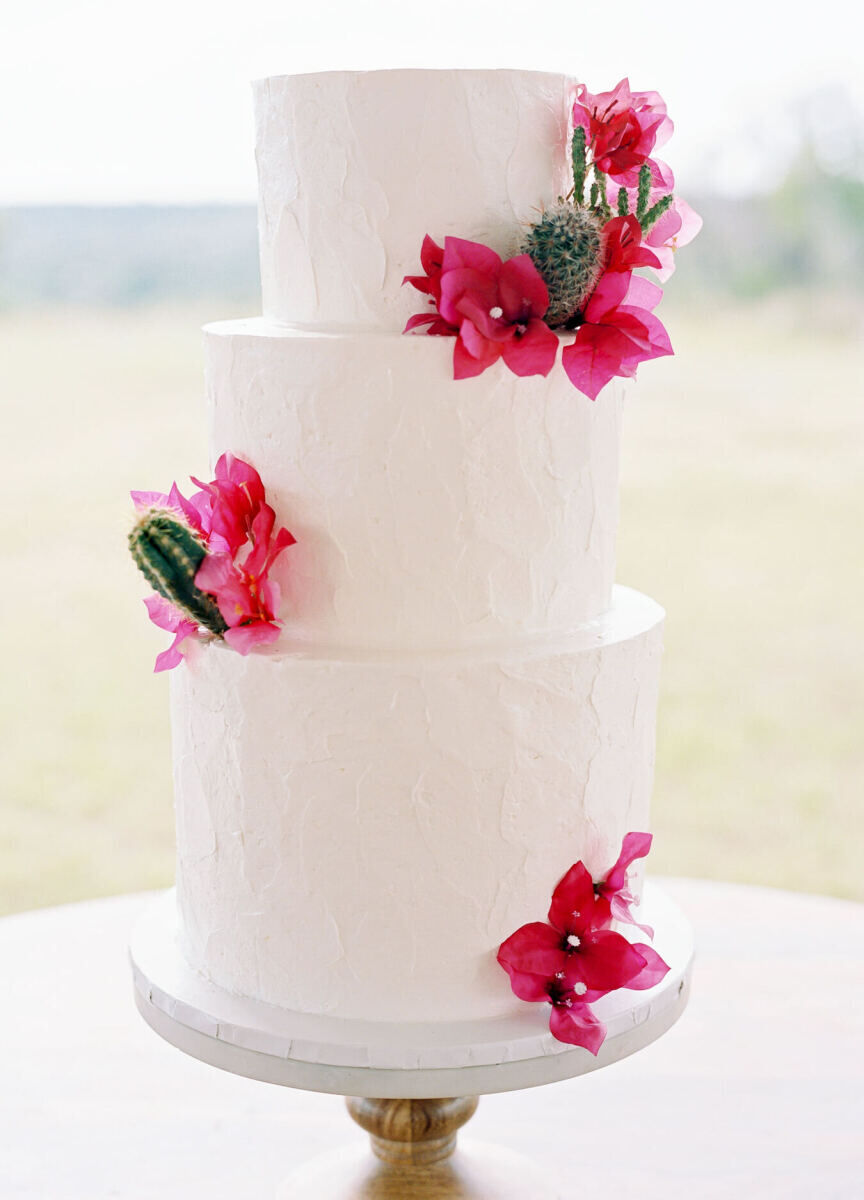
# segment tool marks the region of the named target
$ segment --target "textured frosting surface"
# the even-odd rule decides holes
[[[575,390],[559,367],[547,378],[517,378],[499,362],[476,379],[452,381],[453,339],[392,334],[302,332],[261,320],[217,323],[205,329],[205,356],[212,462],[225,450],[249,460],[260,471],[280,520],[299,540],[276,565],[283,593],[284,640],[306,640],[334,646],[378,645],[432,648],[567,630],[608,609],[614,577],[622,390],[617,380],[593,403]]]
[[[616,589],[612,610],[556,644],[526,641],[492,657],[467,651],[315,657],[294,652],[240,656],[215,645],[197,647],[171,681],[178,834],[178,887],[184,951],[190,962],[223,988],[299,1011],[376,1020],[459,1020],[499,1015],[518,1007],[494,956],[502,939],[528,920],[544,920],[552,888],[566,869],[580,857],[598,877],[614,862],[624,832],[647,828],[663,613],[653,601],[627,589]]]
[[[415,302],[400,282],[406,274],[418,274],[420,246],[427,232],[440,243],[447,234],[480,241],[507,256],[518,249],[519,230],[567,189],[567,115],[571,81],[564,75],[522,71],[400,71],[334,72],[263,79],[254,85],[262,288],[265,315],[288,322],[401,329]]]

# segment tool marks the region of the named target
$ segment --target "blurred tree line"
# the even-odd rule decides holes
[[[678,257],[675,283],[678,293],[722,295],[739,299],[760,298],[772,293],[804,289],[820,292],[839,292],[864,297],[864,178],[832,170],[819,160],[811,144],[804,145],[777,187],[767,193],[735,198],[706,195],[695,199],[692,204],[705,220],[699,238]]]
[[[259,303],[256,215],[253,206],[16,207],[0,211],[0,306],[7,308],[65,304],[126,306],[170,300],[207,299],[256,311]],[[683,250],[668,294],[671,303],[749,300],[804,289],[814,294],[839,294],[856,300],[864,296],[864,176],[852,166],[827,163],[810,140],[803,142],[776,189],[750,196],[686,195],[705,223],[695,243]]]

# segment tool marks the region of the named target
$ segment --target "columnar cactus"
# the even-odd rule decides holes
[[[551,304],[544,318],[550,326],[564,325],[580,312],[598,281],[603,269],[603,244],[600,219],[593,212],[560,200],[555,206],[546,211],[538,222],[532,226],[524,242],[523,251],[528,253],[546,284]]]
[[[203,542],[178,514],[165,509],[154,508],[143,512],[129,535],[129,547],[135,562],[153,588],[192,621],[219,636],[228,628],[213,598],[195,586],[195,576],[207,553]]]

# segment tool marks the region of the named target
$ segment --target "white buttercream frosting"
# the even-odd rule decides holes
[[[494,956],[501,941],[525,922],[544,919],[554,884],[580,857],[597,877],[609,870],[625,832],[647,828],[663,611],[651,599],[618,588],[611,611],[556,643],[513,645],[507,652],[332,656],[280,652],[242,657],[216,644],[196,648],[171,682],[178,831],[178,889],[185,953],[192,964],[225,989],[300,1011],[374,1020],[458,1020],[493,1016],[519,1007]]]
[[[304,639],[346,646],[379,644],[430,648],[568,630],[608,608],[614,576],[618,504],[618,463],[622,394],[618,380],[593,403],[574,389],[559,367],[548,377],[517,378],[500,361],[477,378],[453,382],[451,338],[389,334],[305,332],[259,320],[213,324],[204,331],[212,462],[227,450],[251,462],[262,476],[279,519],[298,539],[277,564],[286,640]]]
[[[334,72],[263,79],[254,85],[262,285],[265,315],[290,322],[400,329],[409,313],[417,311],[416,294],[401,286],[404,275],[422,273],[418,257],[425,233],[441,243],[447,234],[482,242],[506,256],[517,251],[522,229],[572,185],[568,175],[567,126],[571,81],[564,75],[512,70],[395,70],[367,72]]]

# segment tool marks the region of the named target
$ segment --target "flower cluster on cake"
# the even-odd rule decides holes
[[[550,1031],[558,1040],[583,1047],[596,1055],[606,1036],[606,1029],[590,1005],[620,988],[644,991],[662,980],[670,968],[651,945],[632,942],[611,927],[614,920],[641,929],[650,939],[654,930],[635,921],[631,908],[635,901],[629,887],[628,870],[635,859],[646,856],[653,840],[650,834],[632,832],[626,835],[617,861],[603,878],[595,882],[582,861],[572,865],[554,889],[547,923],[535,922],[522,926],[501,944],[497,960],[509,976],[513,992],[522,1000],[550,1004]]]
[[[296,540],[286,528],[275,529],[275,512],[266,501],[264,485],[253,466],[227,453],[218,460],[213,481],[205,483],[193,478],[200,490],[187,499],[174,483],[169,493],[132,491],[132,498],[139,515],[128,541],[135,562],[155,591],[145,602],[152,623],[174,634],[171,646],[156,658],[156,672],[176,667],[182,659],[182,644],[188,637],[216,637],[243,655],[278,638],[281,627],[275,616],[281,602],[277,583],[268,577],[274,561]]]
[[[562,366],[573,385],[593,400],[613,377],[634,377],[639,363],[674,353],[667,332],[654,311],[662,295],[661,287],[634,273],[640,268],[652,268],[662,282],[673,273],[675,250],[696,236],[702,221],[684,201],[673,194],[674,178],[668,165],[652,155],[670,137],[673,126],[659,93],[631,91],[627,77],[609,92],[592,95],[583,84],[577,87],[572,109],[572,190],[541,215],[522,237],[521,253],[505,261],[486,245],[448,236],[441,247],[427,233],[420,254],[424,274],[404,279],[427,297],[436,310],[413,315],[404,331],[422,330],[431,335],[455,337],[454,379],[479,375],[500,358],[515,375],[548,375],[557,360],[560,333],[573,333],[562,350]]]

